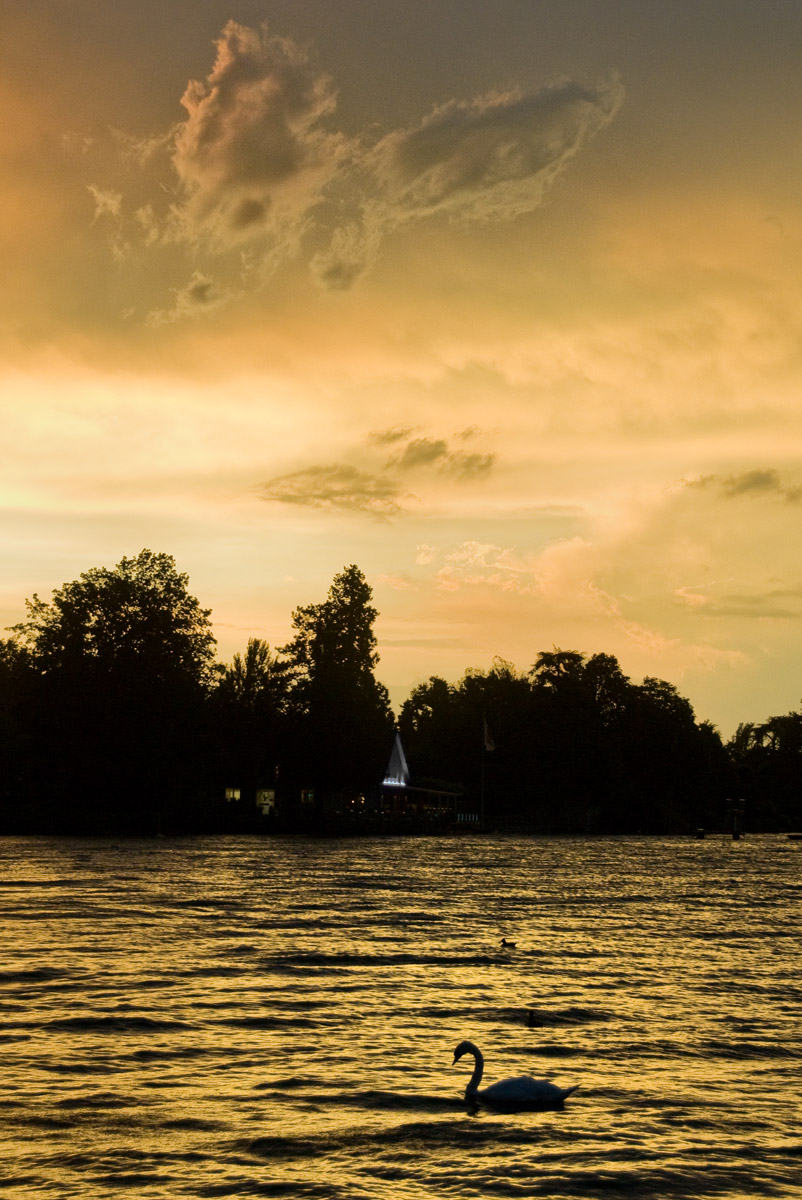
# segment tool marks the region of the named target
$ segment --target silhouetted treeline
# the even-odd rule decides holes
[[[371,589],[356,565],[337,574],[324,601],[295,609],[292,639],[277,651],[255,638],[226,667],[217,663],[209,612],[188,592],[188,580],[169,555],[144,551],[110,569],[94,568],[54,592],[51,601],[27,600],[27,616],[0,644],[0,832],[166,833],[238,830],[348,831],[375,828],[379,789],[395,726],[386,690],[374,677],[378,659]],[[746,830],[789,830],[802,828],[802,713],[772,718],[763,725],[742,725],[727,746],[709,722],[697,722],[689,702],[669,683],[652,677],[635,684],[624,675],[614,656],[553,649],[539,654],[530,670],[520,673],[500,659],[486,672],[471,670],[455,685],[435,676],[415,688],[402,708],[399,725],[414,783],[462,789],[462,808],[483,813],[485,826],[553,832],[678,832],[727,828],[728,800],[744,798]]]
[[[731,777],[727,753],[716,730],[708,723],[696,723],[691,706],[670,683],[650,677],[635,685],[624,676],[615,657],[599,653],[588,658],[577,652],[556,650],[540,653],[530,671],[519,675],[510,664],[498,659],[489,673],[469,671],[456,686],[436,677],[415,688],[401,710],[400,725],[412,772],[454,774],[470,764],[474,795],[483,782],[488,822],[555,832],[662,832],[714,826],[722,820]]]

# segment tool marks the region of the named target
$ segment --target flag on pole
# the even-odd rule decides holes
[[[483,729],[484,747],[485,751],[490,752],[495,751],[495,744],[489,729],[486,718],[483,718]]]

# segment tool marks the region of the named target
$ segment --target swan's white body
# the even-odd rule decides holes
[[[483,1076],[484,1060],[481,1052],[471,1041],[463,1041],[454,1050],[454,1064],[466,1053],[474,1055],[475,1065],[473,1073],[465,1091],[465,1100],[478,1100],[502,1105],[557,1106],[580,1085],[574,1085],[568,1088],[561,1088],[547,1080],[534,1079],[530,1076],[522,1076],[505,1079],[480,1090],[479,1085]]]

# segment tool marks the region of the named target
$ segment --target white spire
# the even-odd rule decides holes
[[[408,786],[410,775],[399,733],[396,733],[392,751],[383,782],[385,786]]]

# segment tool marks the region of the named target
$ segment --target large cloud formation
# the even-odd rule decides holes
[[[612,119],[622,100],[622,88],[615,79],[591,88],[568,80],[530,94],[512,91],[443,103],[412,128],[356,140],[330,127],[337,99],[332,81],[315,63],[309,51],[292,40],[230,20],[216,43],[216,61],[205,80],[189,82],[181,101],[187,116],[169,133],[157,133],[132,148],[132,139],[117,136],[129,161],[136,151],[144,173],[157,156],[173,176],[169,188],[154,170],[152,195],[136,204],[93,182],[90,187],[98,214],[117,220],[116,245],[151,252],[183,245],[190,250],[189,274],[199,271],[219,293],[233,294],[246,276],[257,285],[284,259],[306,252],[313,273],[325,288],[347,289],[375,260],[386,235],[401,226],[443,215],[454,221],[505,221],[537,208],[550,184],[584,143]],[[156,313],[158,320],[174,319],[206,307],[175,303],[175,310]],[[171,289],[178,298],[187,294],[186,278]]]
[[[334,111],[335,97],[329,77],[315,71],[307,53],[290,40],[270,35],[266,28],[256,31],[229,20],[217,44],[217,59],[205,82],[191,81],[181,99],[188,118],[177,130],[172,160],[187,197],[180,215],[193,237],[209,236],[224,243],[267,231],[291,235],[320,196],[324,186],[337,170],[348,144],[344,136],[321,129],[320,121]]]
[[[315,258],[312,264],[322,282],[333,287],[346,287],[372,262],[385,235],[402,224],[443,213],[459,221],[508,221],[539,206],[548,187],[585,142],[611,120],[623,100],[623,88],[617,79],[593,89],[568,81],[528,95],[517,91],[490,95],[469,102],[451,101],[438,107],[415,128],[390,133],[363,155],[360,165],[366,179],[360,218],[336,230],[329,249]]]

